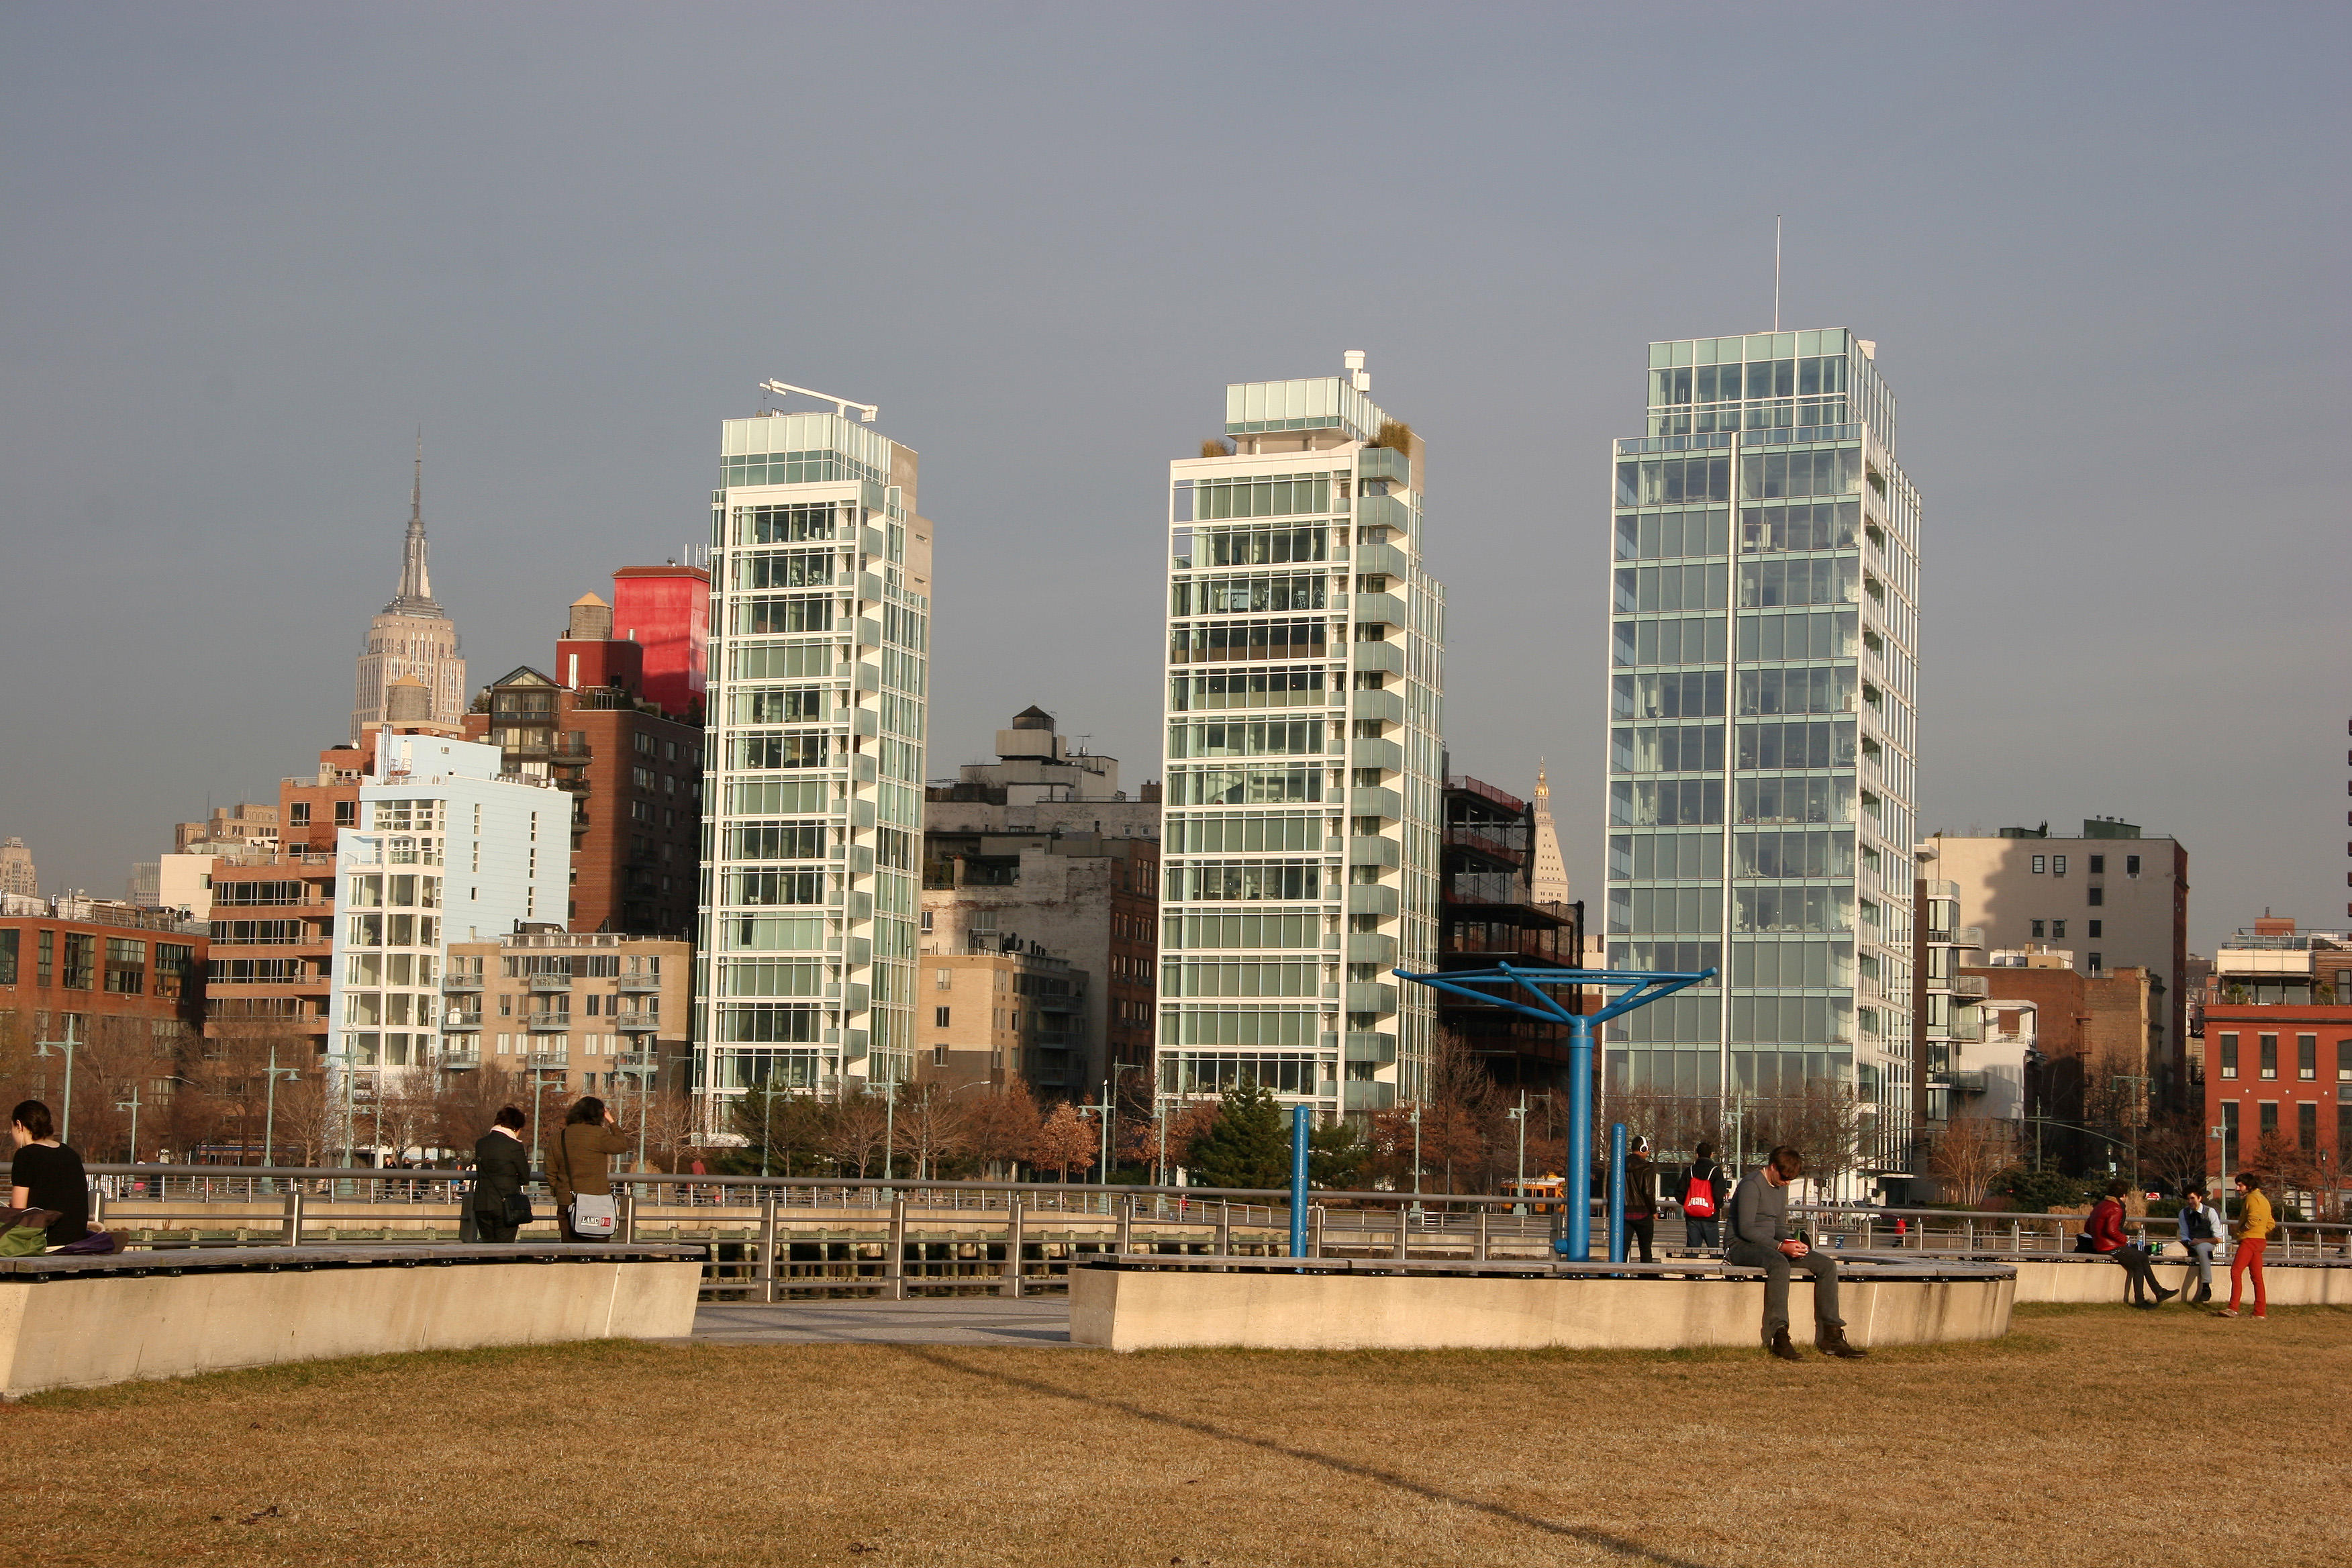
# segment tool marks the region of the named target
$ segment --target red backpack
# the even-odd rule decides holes
[[[1688,1182],[1683,1205],[1686,1215],[1702,1219],[1714,1217],[1717,1213],[1713,1172],[1717,1167],[1710,1166],[1708,1175],[1692,1174]]]

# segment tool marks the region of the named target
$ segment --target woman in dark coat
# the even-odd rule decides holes
[[[522,1196],[530,1176],[529,1151],[520,1136],[527,1120],[520,1109],[508,1105],[496,1114],[493,1128],[477,1142],[476,1177],[472,1203],[477,1237],[484,1242],[507,1243],[517,1240],[519,1216],[528,1209]]]

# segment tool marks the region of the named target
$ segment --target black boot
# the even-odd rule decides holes
[[[2159,1306],[2181,1293],[2178,1290],[2167,1289],[2160,1286],[2154,1287],[2156,1293],[2156,1305]]]
[[[1793,1362],[1801,1362],[1804,1359],[1801,1351],[1794,1346],[1787,1331],[1784,1327],[1773,1332],[1769,1342],[1769,1353],[1780,1359]]]
[[[1822,1353],[1840,1359],[1862,1359],[1867,1355],[1867,1352],[1851,1343],[1846,1338],[1843,1325],[1823,1323],[1817,1326],[1817,1347]]]

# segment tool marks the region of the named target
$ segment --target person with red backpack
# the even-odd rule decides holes
[[[1688,1247],[1720,1247],[1720,1217],[1727,1197],[1724,1169],[1714,1161],[1715,1146],[1711,1142],[1702,1142],[1696,1145],[1695,1160],[1688,1172],[1682,1204]]]

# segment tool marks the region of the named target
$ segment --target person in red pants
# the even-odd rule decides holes
[[[2266,1320],[2266,1294],[2263,1266],[2267,1239],[2276,1227],[2269,1202],[2261,1190],[2259,1176],[2242,1172],[2233,1179],[2239,1194],[2239,1213],[2230,1228],[2236,1240],[2230,1264],[2231,1287],[2229,1306],[2214,1314],[2225,1318],[2239,1318],[2242,1287],[2246,1274],[2251,1271],[2254,1290],[2253,1319]]]

